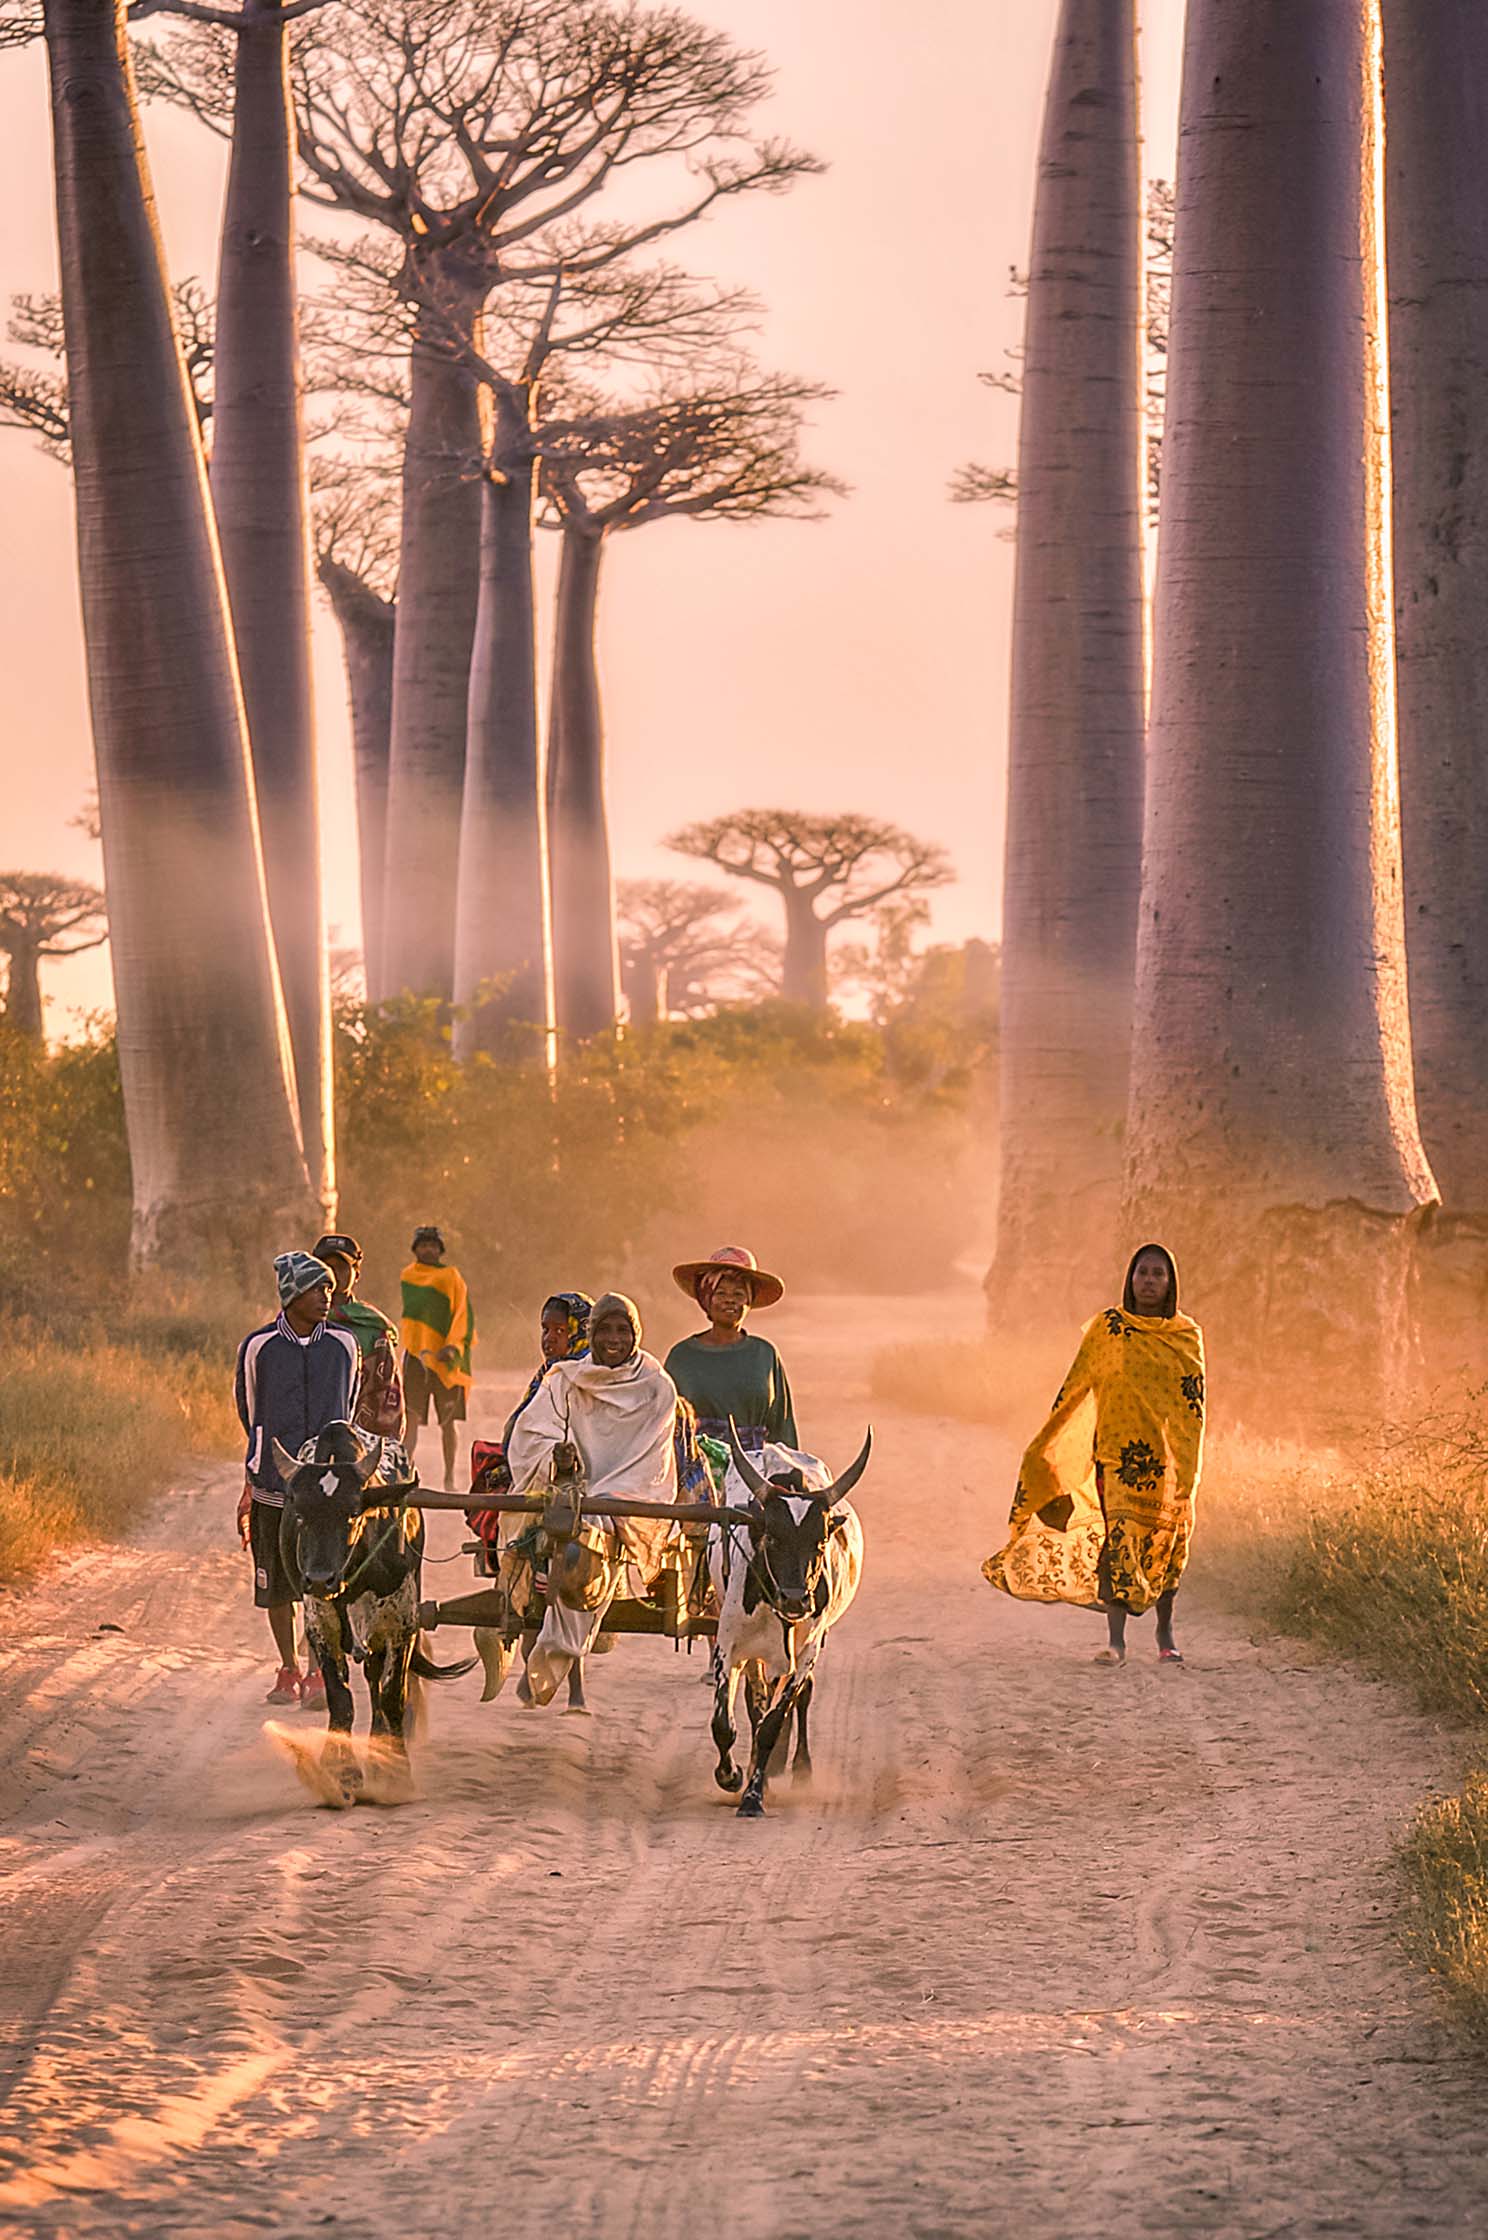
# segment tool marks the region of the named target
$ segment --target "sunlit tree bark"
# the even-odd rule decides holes
[[[1475,0],[1430,0],[1429,7],[1384,0],[1387,182],[1401,787],[1410,1004],[1421,1128],[1448,1215],[1488,1229],[1488,591],[1488,11]]]
[[[314,1218],[293,1096],[289,1046],[269,931],[246,733],[195,411],[175,335],[117,0],[48,0],[45,7],[81,585],[134,1199],[135,1264],[221,1264],[225,1255],[255,1253]]]
[[[538,738],[533,572],[533,508],[537,461],[530,384],[503,384],[494,396],[492,449],[482,488],[479,600],[469,688],[468,743],[459,857],[459,902],[454,986],[459,1009],[454,1032],[455,1054],[537,1048],[548,1029],[550,1003],[544,817]]]
[[[1001,1169],[996,1256],[987,1286],[994,1319],[1079,1313],[1109,1285],[1119,1207],[1140,873],[1145,685],[1142,481],[1141,224],[1134,0],[1065,0],[1059,16],[1039,161],[1022,386],[1002,982]]]
[[[1292,1400],[1357,1404],[1387,1387],[1402,1358],[1411,1237],[1434,1188],[1415,1122],[1406,998],[1396,782],[1386,454],[1377,9],[1358,0],[1193,1],[1188,18],[1155,637],[1156,652],[1129,1135],[1130,1231],[1161,1235],[1187,1259],[1187,1300],[1213,1328],[1233,1381],[1244,1359],[1286,1375]]]
[[[619,964],[604,763],[604,736],[596,641],[600,578],[606,535],[570,522],[563,530],[558,587],[548,759],[548,817],[552,887],[556,1016],[561,1033],[574,1041],[614,1030],[619,1008]]]
[[[242,0],[229,19],[234,41],[233,128],[218,272],[211,488],[228,587],[256,782],[270,915],[291,1038],[302,1132],[311,1181],[329,1219],[334,1219],[336,1184],[330,1061],[330,1017],[320,853],[319,797],[310,647],[311,590],[295,262],[293,117],[289,88],[289,21],[304,11],[279,0]]]
[[[368,958],[379,953],[387,835],[387,813],[396,605],[337,559],[321,558],[318,572],[336,617],[342,642],[351,726],[357,821],[364,970]]]

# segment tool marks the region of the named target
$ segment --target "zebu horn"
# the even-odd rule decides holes
[[[300,1466],[297,1456],[289,1452],[275,1437],[271,1441],[273,1459],[277,1473],[287,1487],[289,1480]]]
[[[735,1468],[750,1492],[758,1499],[763,1499],[771,1490],[767,1482],[746,1455],[739,1441],[735,1422],[730,1414],[728,1421],[728,1442]]]
[[[870,1458],[873,1441],[873,1430],[869,1427],[862,1447],[856,1459],[838,1479],[813,1497],[827,1509],[847,1498],[862,1477]]]
[[[361,1484],[366,1485],[382,1464],[384,1449],[384,1440],[378,1436],[364,1455],[354,1466],[356,1476]]]

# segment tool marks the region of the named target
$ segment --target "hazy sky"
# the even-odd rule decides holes
[[[937,900],[936,929],[945,938],[994,933],[999,925],[1011,564],[1003,509],[950,507],[945,482],[960,461],[1012,462],[1017,404],[976,382],[1020,338],[1021,306],[1006,297],[1007,268],[1026,263],[1036,143],[1057,0],[694,0],[694,11],[773,58],[778,92],[759,123],[819,153],[831,169],[784,198],[737,204],[675,243],[679,262],[752,286],[770,305],[759,349],[766,363],[832,384],[841,396],[817,413],[810,453],[854,487],[821,525],[657,524],[613,544],[601,630],[618,872],[691,874],[658,843],[677,823],[744,804],[862,809],[895,819],[949,846],[961,881]],[[99,877],[97,850],[69,824],[92,784],[67,475],[18,432],[0,431],[6,536],[0,542],[0,670],[5,686],[2,864]],[[56,286],[44,72],[31,54],[0,57],[0,284],[5,294]],[[177,115],[152,109],[146,122],[172,270],[212,278],[222,166],[219,144]],[[358,941],[354,820],[340,649],[328,614],[316,619],[328,909],[337,940]],[[1143,69],[1148,173],[1172,176],[1182,0],[1145,0]],[[96,955],[49,971],[52,1031],[65,1031],[71,1009],[108,1001],[107,965]]]

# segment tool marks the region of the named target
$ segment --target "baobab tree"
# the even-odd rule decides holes
[[[780,991],[786,1000],[824,1011],[828,1001],[827,947],[830,933],[844,923],[870,916],[892,898],[920,895],[953,882],[955,876],[945,850],[886,822],[860,814],[826,816],[775,809],[746,810],[693,824],[673,835],[666,844],[678,852],[713,864],[733,877],[773,889],[781,899],[785,920],[785,949]]]
[[[1488,1234],[1488,887],[1483,875],[1488,838],[1488,650],[1482,624],[1488,592],[1488,139],[1488,14],[1471,0],[1436,0],[1426,9],[1384,0],[1387,219],[1392,385],[1395,589],[1406,936],[1417,1095],[1422,1133],[1452,1231]]]
[[[396,606],[398,515],[395,470],[376,461],[342,455],[313,461],[313,531],[317,573],[339,628],[347,681],[354,770],[364,967],[381,949]]]
[[[330,1015],[320,854],[319,796],[311,658],[311,572],[296,261],[294,123],[289,80],[291,31],[328,5],[328,0],[128,0],[131,24],[187,18],[187,80],[199,39],[220,87],[214,114],[231,148],[220,238],[215,312],[213,437],[209,472],[254,767],[270,914],[294,1058],[303,1139],[313,1186],[331,1218],[336,1192],[330,1067]],[[141,79],[147,93],[177,94],[176,41],[141,54]]]
[[[134,1263],[199,1263],[203,1247],[258,1253],[266,1233],[314,1219],[293,1091],[293,1070],[268,921],[251,772],[228,612],[194,405],[174,327],[134,95],[122,0],[45,0],[68,392],[82,597],[124,1094],[134,1186]]]
[[[463,1058],[481,1049],[519,1050],[548,1019],[551,975],[546,818],[539,757],[533,576],[534,501],[541,460],[554,441],[549,417],[568,411],[578,363],[610,365],[640,358],[661,365],[710,352],[754,308],[751,299],[692,280],[668,265],[587,264],[583,236],[571,237],[576,270],[565,265],[543,280],[504,284],[485,320],[476,360],[491,403],[483,468],[480,590],[470,680],[468,739],[461,824],[455,948],[455,1052]]]
[[[820,518],[825,499],[845,486],[800,457],[801,419],[806,406],[831,394],[818,384],[760,374],[740,363],[686,393],[629,411],[607,411],[594,400],[576,420],[550,431],[543,467],[543,488],[562,535],[548,748],[548,812],[557,1020],[561,1033],[576,1040],[614,1028],[617,1005],[617,954],[604,764],[604,739],[597,655],[597,624],[602,561],[610,538],[660,520],[723,521]]]
[[[1134,0],[1062,0],[1040,146],[1021,394],[1002,980],[1001,1167],[996,1254],[987,1289],[995,1312],[1069,1314],[1099,1281],[1116,1247],[1140,872],[1145,697],[1141,200]],[[961,498],[993,494],[962,481]]]
[[[774,993],[778,971],[778,943],[741,910],[726,890],[708,884],[664,879],[631,879],[618,882],[617,897],[621,974],[632,1026],[651,1026],[677,1012],[689,1013],[727,1001]]]
[[[1161,1236],[1188,1257],[1193,1304],[1222,1329],[1231,1360],[1254,1359],[1357,1402],[1387,1384],[1403,1342],[1410,1239],[1435,1191],[1414,1116],[1401,903],[1383,415],[1385,396],[1377,9],[1358,0],[1262,0],[1242,11],[1222,0],[1192,0],[1185,48],[1172,331],[1155,624],[1156,655],[1128,1145],[1129,1233]]]
[[[514,281],[615,262],[740,192],[781,187],[815,166],[793,149],[750,138],[747,121],[770,83],[760,59],[674,11],[557,0],[368,0],[298,42],[299,145],[311,196],[390,232],[401,248],[400,284],[414,313],[410,415],[405,456],[390,785],[390,856],[381,987],[448,995],[454,985],[456,864],[464,787],[468,703],[489,704],[487,672],[470,677],[481,567],[484,439],[477,358],[488,298]],[[640,163],[681,184],[663,213],[609,220],[578,250],[566,230],[589,201],[632,180]]]
[[[104,896],[95,886],[53,874],[0,871],[0,951],[10,960],[3,1021],[13,1030],[39,1043],[44,1035],[40,975],[41,961],[68,957],[97,948],[108,938]]]

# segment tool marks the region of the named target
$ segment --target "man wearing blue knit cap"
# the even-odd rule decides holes
[[[319,1672],[299,1673],[295,1643],[295,1595],[279,1550],[284,1487],[274,1462],[275,1439],[292,1455],[331,1422],[352,1419],[360,1372],[359,1348],[353,1331],[326,1323],[336,1278],[328,1265],[306,1252],[287,1252],[273,1261],[281,1308],[275,1320],[250,1334],[238,1350],[234,1397],[247,1439],[245,1483],[238,1511],[239,1534],[254,1559],[256,1606],[265,1610],[280,1662],[269,1704],[324,1704],[324,1687]]]

